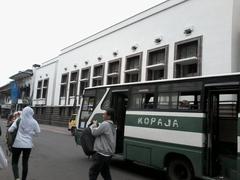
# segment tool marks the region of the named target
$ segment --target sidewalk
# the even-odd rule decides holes
[[[42,131],[47,131],[55,133],[63,134],[67,135],[71,135],[72,134],[68,131],[67,127],[59,127],[55,126],[47,125],[40,124],[40,127]]]
[[[42,131],[46,131],[56,133],[68,135],[72,135],[71,134],[68,130],[67,127],[59,127],[50,125],[40,124],[39,123],[41,130]],[[0,117],[0,126],[2,123],[2,126],[6,126],[6,121],[5,119],[1,119]]]

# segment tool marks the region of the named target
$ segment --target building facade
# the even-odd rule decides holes
[[[0,88],[0,117],[2,118],[6,118],[10,112],[11,110],[11,104],[10,89],[10,83],[9,83],[1,87]]]
[[[3,118],[7,118],[9,114],[16,111],[20,111],[25,107],[30,105],[31,107],[32,103],[32,100],[33,88],[32,84],[33,82],[32,78],[33,74],[33,69],[29,69],[24,71],[19,71],[19,72],[11,76],[10,78],[12,81],[6,85],[1,87],[0,88],[0,96],[1,116]]]
[[[162,79],[170,79],[231,73],[240,71],[240,53],[239,49],[240,45],[240,25],[238,21],[240,18],[240,0],[235,0],[169,0],[125,20],[74,44],[62,49],[58,57],[46,62],[34,71],[33,106],[36,112],[36,118],[45,123],[57,125],[66,125],[71,115],[77,112],[83,90],[87,87],[150,81]]]
[[[28,70],[18,72],[9,78],[14,81],[11,82],[11,99],[13,107],[13,111],[19,111],[23,109],[23,108],[27,106],[32,105],[32,98],[31,98],[33,90],[32,85],[33,81],[32,78],[33,74],[33,70],[32,69],[28,69]]]

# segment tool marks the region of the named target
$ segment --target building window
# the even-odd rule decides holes
[[[97,65],[94,67],[93,76],[93,82],[92,86],[99,86],[103,85],[104,69],[104,64],[100,64],[102,65]]]
[[[147,80],[158,80],[167,78],[167,64],[168,52],[168,48],[167,46],[156,49],[152,50],[151,49],[148,53],[147,68]]]
[[[49,83],[49,79],[45,79],[43,85],[43,91],[42,98],[47,98],[48,88]]]
[[[196,40],[193,41],[181,44],[177,46],[178,50],[177,48],[177,59],[183,59],[193,57],[197,57],[198,55],[198,41]]]
[[[40,99],[42,95],[42,82],[44,81],[40,80],[42,81],[38,81],[37,92],[37,99]]]
[[[66,95],[66,85],[61,85],[60,93],[60,97],[65,97]]]
[[[116,84],[120,83],[120,79],[121,65],[121,60],[114,60],[116,61],[109,62],[108,69],[107,80],[107,84]]]
[[[41,80],[39,81],[38,82],[38,88],[42,88],[42,80]]]
[[[71,79],[70,84],[69,96],[71,97],[72,96],[76,96],[77,95],[77,91],[78,77],[78,71],[74,72],[71,73],[70,81]]]
[[[78,71],[73,72],[71,74],[71,79],[70,77],[71,82],[75,82],[78,81]]]
[[[185,41],[178,43],[176,43],[175,48],[175,62],[174,60],[175,75],[174,75],[176,78],[187,77],[197,76],[201,75],[201,51],[202,41],[202,37],[198,37],[200,38],[196,38]]]
[[[133,82],[137,82],[141,80],[141,64],[142,54],[138,54],[136,55],[130,56],[126,58],[125,76],[125,81],[126,83]]]
[[[81,80],[86,79],[88,79],[90,76],[90,68],[86,69],[83,69],[81,75]]]
[[[76,96],[77,88],[77,83],[71,83],[70,85],[69,96],[71,97],[72,96]]]
[[[68,79],[68,74],[64,74],[62,75],[61,84],[60,93],[60,97],[66,97],[67,93]]]
[[[89,87],[90,77],[90,68],[85,68],[87,69],[82,69],[81,73],[80,86],[80,91],[79,95],[82,95],[85,88]]]
[[[89,81],[81,81],[80,86],[80,95],[82,95],[85,88],[89,87]]]
[[[62,76],[61,83],[65,83],[68,82],[68,74],[63,74]]]

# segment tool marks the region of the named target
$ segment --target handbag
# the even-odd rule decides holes
[[[17,128],[12,132],[7,132],[6,138],[7,140],[7,145],[10,152],[12,151],[12,147],[16,138],[19,127],[19,126],[21,119],[19,119],[21,118],[17,119],[16,124]]]
[[[8,165],[7,159],[1,147],[0,148],[0,169],[3,169],[7,167]]]

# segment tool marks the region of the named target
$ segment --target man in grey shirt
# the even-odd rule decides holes
[[[96,180],[100,172],[104,180],[112,180],[110,172],[110,163],[113,153],[114,155],[116,144],[116,128],[115,128],[112,120],[114,111],[111,109],[104,111],[103,118],[104,122],[100,124],[97,128],[95,124],[91,126],[93,136],[96,138],[94,144],[94,151],[96,152],[93,156],[93,158],[94,162],[89,171],[89,180]]]

